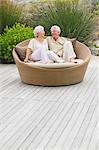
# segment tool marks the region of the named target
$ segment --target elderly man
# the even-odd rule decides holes
[[[48,36],[47,39],[49,50],[52,51],[51,58],[53,57],[53,60],[57,62],[58,62],[58,59],[62,61],[61,62],[69,61],[70,62],[77,62],[75,61],[76,55],[73,49],[73,47],[71,41],[67,41],[67,39],[63,37],[60,36],[61,31],[60,27],[59,27],[55,25],[51,27],[51,35],[53,36]],[[58,57],[55,56],[57,55],[53,55],[56,54],[57,54]],[[54,52],[54,54],[52,53]],[[50,54],[49,55],[50,57]]]

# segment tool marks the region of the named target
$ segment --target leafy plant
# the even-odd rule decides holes
[[[11,27],[12,26],[17,22],[19,22],[21,17],[22,9],[21,5],[16,4],[14,1],[8,0],[1,0],[0,3],[0,33],[1,35],[6,27],[7,26]]]
[[[46,34],[49,35],[50,33],[50,27],[55,24],[61,27],[62,31],[62,36],[68,37],[70,38],[74,37],[78,39],[78,40],[82,42],[86,42],[86,44],[88,39],[89,39],[93,29],[93,18],[92,14],[88,12],[86,8],[82,7],[78,2],[78,0],[77,1],[73,0],[72,1],[68,0],[55,0],[50,3],[49,4],[44,10],[43,8],[43,13],[40,14],[42,14],[39,21],[35,25],[40,24],[44,26],[46,30]],[[34,21],[33,20],[33,24],[34,26]]]
[[[25,27],[25,25],[19,23],[14,25],[13,25],[12,29],[10,26],[10,28],[6,27],[5,32],[1,35],[0,36],[0,58],[1,62],[4,62],[9,63],[14,61],[12,55],[12,50],[15,46],[15,45],[24,40],[32,38],[34,36],[33,33],[33,29],[30,27]]]

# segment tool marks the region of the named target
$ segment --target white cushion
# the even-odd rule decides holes
[[[76,59],[77,61],[77,63],[70,62],[60,63],[51,63],[45,64],[37,62],[32,62],[26,63],[27,65],[35,67],[38,66],[36,67],[50,68],[63,68],[70,67],[77,66],[84,63],[85,62],[81,59]]]

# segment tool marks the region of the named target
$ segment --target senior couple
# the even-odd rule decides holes
[[[45,34],[44,27],[39,25],[34,28],[34,34],[35,38],[31,39],[28,45],[28,47],[26,51],[26,59],[25,57],[24,62],[28,62],[30,60],[34,62],[48,63],[58,62],[59,63],[63,63],[68,61],[69,62],[75,62],[78,61],[74,58],[76,58],[76,55],[73,49],[72,43],[65,38],[60,36],[61,30],[59,26],[55,25],[54,24],[51,28],[51,35],[53,36],[47,36],[49,37],[45,38]]]

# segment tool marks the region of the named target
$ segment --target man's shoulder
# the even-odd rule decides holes
[[[50,43],[52,38],[52,36],[47,36],[46,39],[48,43]]]
[[[65,39],[67,38],[60,36],[58,41],[62,44],[65,44],[63,43],[67,40]]]
[[[47,36],[46,39],[48,39],[46,40],[51,39],[52,36]]]
[[[59,37],[63,40],[66,40],[66,37],[61,36]]]

